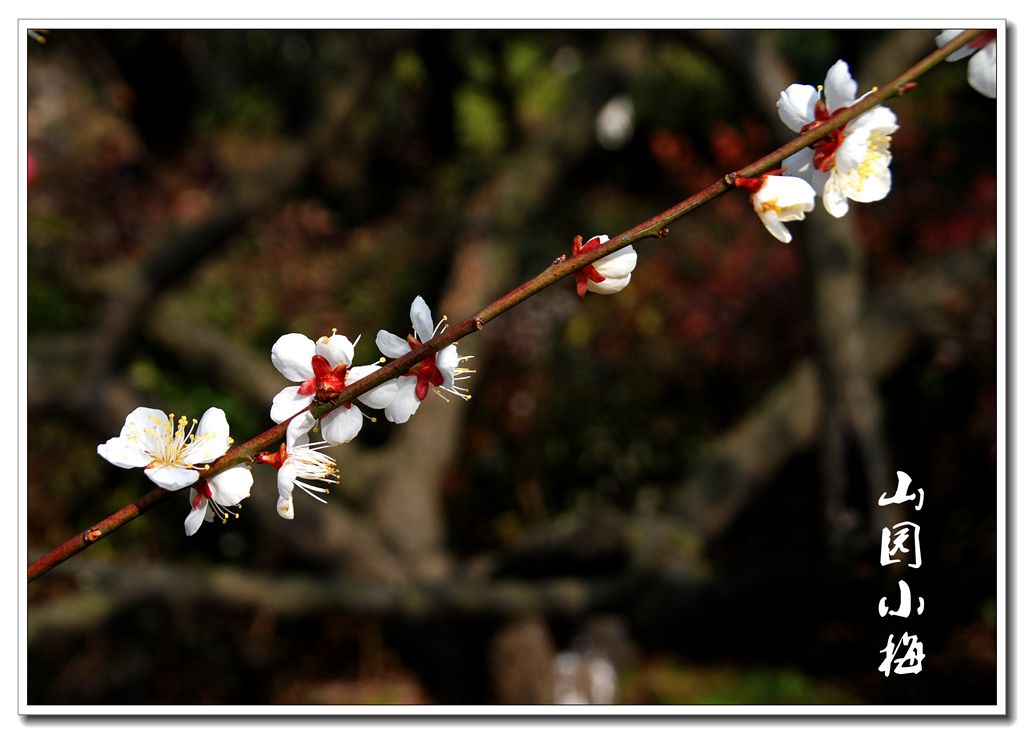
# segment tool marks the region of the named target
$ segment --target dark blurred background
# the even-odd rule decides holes
[[[577,298],[569,281],[528,300],[459,345],[475,357],[472,402],[428,400],[408,425],[367,424],[355,442],[335,450],[344,481],[325,507],[298,495],[294,522],[276,517],[274,471],[261,467],[240,519],[184,537],[185,497],[173,498],[28,587],[29,704],[543,703],[547,702],[987,704],[996,703],[996,289],[996,105],[966,85],[966,62],[941,64],[908,96],[890,101],[901,126],[893,139],[893,193],[836,221],[819,207],[784,246],[768,235],[740,193],[724,196],[673,225],[667,239],[643,243],[631,285],[618,296]],[[287,384],[268,359],[272,343],[284,332],[361,334],[356,363],[373,362],[377,329],[403,333],[416,294],[453,319],[462,319],[568,251],[573,236],[624,231],[789,139],[774,110],[779,91],[792,82],[819,84],[837,57],[847,59],[863,93],[932,51],[936,31],[347,30],[55,30],[29,48],[28,543],[30,560],[149,490],[143,472],[117,469],[94,452],[139,404],[196,416],[212,404],[225,408],[237,442],[268,428],[271,397]],[[922,568],[879,566],[880,529],[904,518],[922,525]],[[918,634],[927,656],[919,676],[878,673],[888,635]],[[923,617],[879,619],[878,598],[897,598],[899,578],[927,602]],[[878,495],[895,491],[898,468],[927,492],[923,510],[876,507]]]

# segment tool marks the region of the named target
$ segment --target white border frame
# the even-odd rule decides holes
[[[1007,242],[1006,201],[1007,37],[1005,20],[782,20],[771,20],[772,28],[796,29],[817,27],[906,29],[923,28],[994,28],[999,34],[997,121],[997,298],[999,315],[997,333],[997,653],[997,704],[973,706],[784,705],[544,706],[430,705],[386,706],[43,706],[27,704],[27,581],[23,570],[28,566],[27,550],[21,540],[26,537],[27,450],[22,437],[27,435],[26,377],[27,211],[26,184],[27,148],[27,29],[32,28],[317,28],[520,28],[651,28],[655,22],[658,28],[764,28],[767,21],[723,19],[692,20],[640,19],[361,19],[59,19],[19,19],[18,24],[18,351],[18,578],[18,713],[22,715],[193,715],[206,716],[241,715],[286,716],[302,715],[399,716],[498,716],[521,715],[550,717],[611,716],[869,716],[922,716],[1007,715],[1007,691],[1007,476],[1006,415],[1007,403]]]

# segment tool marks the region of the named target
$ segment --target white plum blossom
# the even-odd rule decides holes
[[[882,200],[891,190],[890,149],[891,136],[898,128],[895,114],[888,108],[879,106],[871,109],[826,136],[821,140],[784,160],[783,165],[791,173],[807,180],[822,197],[825,209],[834,217],[842,217],[848,212],[848,201],[871,202]],[[857,102],[857,85],[850,75],[846,62],[840,60],[828,70],[823,88],[824,99],[820,90],[808,85],[793,84],[781,93],[777,105],[781,120],[795,132],[802,132],[824,122],[841,110]]]
[[[322,337],[315,342],[302,334],[290,333],[279,338],[272,348],[272,362],[285,378],[301,384],[283,389],[275,396],[271,410],[271,418],[278,424],[312,405],[315,399],[325,402],[335,399],[345,387],[380,369],[379,364],[352,367],[355,345],[344,336],[336,333]],[[321,435],[329,445],[339,445],[351,441],[362,427],[364,413],[350,402],[334,409],[321,419]],[[381,409],[393,402],[396,387],[391,381],[361,394],[357,399],[371,408]],[[307,433],[317,421],[310,412],[304,412],[289,424],[289,432],[296,435]]]
[[[241,501],[249,496],[253,480],[252,473],[248,466],[234,466],[206,480],[200,482],[189,490],[189,500],[192,508],[184,523],[186,535],[191,536],[198,530],[203,521],[211,522],[216,518],[225,523],[229,517],[238,517],[237,513],[231,512],[228,507],[238,505]]]
[[[166,490],[175,491],[194,484],[200,477],[197,467],[203,468],[226,452],[232,441],[224,411],[212,406],[204,414],[201,420],[189,419],[183,415],[175,422],[174,413],[169,416],[159,409],[138,407],[128,415],[119,436],[110,439],[97,447],[98,454],[116,466],[123,468],[145,468],[145,473],[155,484]]]
[[[751,192],[750,199],[753,209],[769,232],[780,241],[788,244],[793,237],[783,222],[804,220],[806,212],[813,211],[815,200],[815,192],[812,186],[804,179],[792,176],[767,174],[752,178],[737,177],[735,184]]]
[[[277,468],[277,483],[279,495],[277,503],[277,512],[284,519],[294,519],[293,493],[296,486],[314,499],[322,503],[327,503],[319,494],[329,494],[331,485],[339,484],[339,473],[334,459],[318,450],[328,445],[326,441],[322,441],[310,443],[307,435],[293,435],[289,433],[286,442],[281,444],[278,452],[264,452],[258,456],[257,461],[269,464]]]
[[[996,31],[987,31],[954,52],[945,59],[950,63],[970,56],[968,64],[968,81],[971,87],[987,97],[997,98],[997,54]],[[963,31],[959,29],[944,31],[936,36],[936,46],[943,46]]]
[[[459,356],[456,344],[451,344],[419,362],[407,372],[393,381],[396,391],[392,401],[385,409],[385,418],[395,423],[405,423],[418,409],[420,404],[426,397],[431,387],[445,391],[465,400],[470,398],[468,390],[456,383],[469,377],[474,371],[460,366],[462,362],[469,360],[473,356]],[[379,331],[376,338],[376,344],[381,353],[390,358],[399,358],[433,337],[438,330],[444,331],[446,318],[442,318],[435,328],[430,310],[422,297],[416,296],[409,311],[414,334],[403,338],[384,330]]]
[[[575,273],[577,293],[581,298],[589,291],[604,295],[618,292],[624,289],[631,279],[631,274],[637,263],[637,253],[631,244],[593,262]],[[608,235],[600,235],[589,238],[584,244],[580,236],[574,237],[573,250],[573,257],[609,241]]]

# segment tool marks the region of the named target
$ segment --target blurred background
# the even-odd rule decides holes
[[[29,704],[566,703],[770,703],[995,704],[996,690],[996,192],[996,105],[966,85],[966,62],[944,63],[890,105],[902,126],[893,139],[893,193],[836,221],[819,207],[784,246],[766,232],[741,193],[726,195],[673,225],[666,240],[643,242],[631,285],[618,296],[576,298],[571,280],[546,290],[460,343],[460,352],[475,355],[470,403],[429,397],[409,424],[367,423],[356,441],[335,450],[343,482],[324,507],[298,494],[293,522],[277,517],[274,471],[262,467],[239,519],[185,537],[183,492],[28,587]],[[415,295],[458,321],[568,252],[573,236],[622,232],[790,139],[774,110],[779,91],[795,81],[818,85],[837,58],[846,58],[862,92],[891,78],[934,48],[934,31],[437,30],[53,31],[28,49],[29,236],[28,247],[28,555],[31,560],[151,489],[142,473],[110,466],[95,451],[138,405],[197,416],[212,404],[226,409],[236,442],[268,428],[271,397],[289,383],[270,365],[270,347],[283,332],[362,334],[355,362],[373,362],[378,328],[404,334]],[[908,518],[921,525],[923,567],[879,566],[880,528]],[[917,634],[927,655],[920,675],[881,675],[886,637]],[[897,599],[899,578],[927,602],[924,616],[878,618],[878,598]],[[924,509],[877,508],[878,495],[895,492],[897,469],[926,491]]]

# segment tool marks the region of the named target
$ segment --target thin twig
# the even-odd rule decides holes
[[[778,167],[785,158],[811,145],[870,109],[895,96],[900,96],[914,87],[913,81],[985,31],[967,30],[858,102],[742,169],[728,174],[678,204],[598,246],[566,259],[559,259],[535,277],[510,291],[475,314],[346,388],[331,402],[316,405],[309,411],[318,418],[347,403],[371,389],[406,373],[419,362],[471,333],[482,329],[486,323],[528,298],[599,259],[627,246],[651,237],[660,238],[665,236],[669,224],[728,191],[737,176],[753,177]],[[148,510],[174,493],[156,489],[81,534],[70,539],[29,566],[27,578],[30,582],[52,568]],[[231,449],[201,474],[204,479],[231,466],[250,460],[257,453],[273,447],[283,441],[288,420]]]

